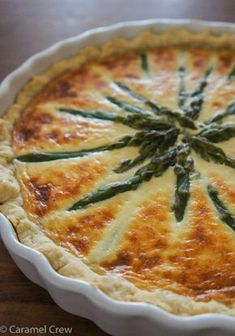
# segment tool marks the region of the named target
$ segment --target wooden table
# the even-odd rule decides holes
[[[122,21],[150,18],[191,18],[235,22],[235,0],[229,0],[0,0],[0,79],[2,79],[10,72],[30,56],[35,53],[62,39],[75,35],[93,27],[102,26]],[[85,336],[96,335],[107,335],[90,321],[74,316],[63,311],[52,301],[47,292],[29,281],[17,268],[1,243],[0,248],[0,325],[34,326],[53,325],[73,328],[73,335]]]

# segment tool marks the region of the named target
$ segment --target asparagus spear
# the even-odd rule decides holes
[[[142,70],[147,73],[149,72],[149,70],[148,57],[146,53],[142,53],[140,54],[141,66]]]
[[[192,119],[185,115],[177,111],[163,110],[163,114],[164,113],[170,117],[174,120],[178,121],[179,125],[183,127],[186,127],[192,129],[197,129],[197,128],[195,124]]]
[[[209,124],[215,122],[219,122],[224,118],[228,116],[234,115],[235,113],[235,101],[231,103],[227,106],[227,107],[225,111],[220,112],[216,115],[210,120],[205,122],[205,124]]]
[[[128,126],[135,129],[157,130],[166,130],[170,128],[174,127],[174,124],[164,118],[160,117],[154,117],[145,116],[145,117],[138,115],[130,115],[125,118],[126,117],[119,117],[119,121]]]
[[[212,161],[219,164],[224,164],[234,169],[235,169],[235,160],[227,156],[223,150],[207,140],[201,137],[197,136],[198,137],[192,137],[191,139],[191,143],[192,147],[204,160],[208,161]]]
[[[175,216],[177,221],[179,222],[183,220],[184,215],[185,211],[188,201],[190,195],[189,191],[190,187],[190,182],[189,173],[185,173],[183,174],[177,174],[177,178],[175,195],[174,210]]]
[[[69,113],[71,114],[80,116],[84,118],[93,118],[98,119],[111,121],[115,121],[118,119],[118,115],[116,113],[110,112],[104,112],[95,110],[89,111],[91,110],[84,111],[86,110],[76,109],[63,107],[58,109],[59,111]]]
[[[71,152],[35,152],[23,155],[17,157],[18,160],[22,162],[40,162],[57,160],[70,158],[81,157],[86,156],[90,154],[99,152],[104,151],[118,149],[128,146],[138,146],[143,141],[143,137],[145,137],[148,132],[144,131],[140,132],[138,132],[133,136],[126,136],[122,138],[117,142],[112,144],[102,146],[90,149]]]
[[[227,78],[229,80],[234,80],[235,78],[235,65],[229,74]]]
[[[202,131],[200,132],[199,136],[208,139],[206,140],[212,141],[215,143],[222,141],[226,141],[235,136],[235,125],[232,123],[227,123],[220,125],[213,123],[211,125],[207,127]]]
[[[212,72],[212,68],[208,68],[210,69],[207,69],[204,75],[197,88],[192,92],[190,96],[186,101],[183,108],[184,111],[187,116],[195,120],[199,117],[202,107],[204,99],[204,91],[208,83],[208,78]]]
[[[143,103],[146,103],[147,99],[146,99],[140,95],[138,94],[127,86],[122,83],[118,81],[113,82],[115,83],[117,87],[126,93],[130,96],[134,98]]]
[[[141,174],[143,178],[143,179],[147,181],[151,179],[152,176],[158,177],[162,175],[169,167],[174,165],[175,164],[177,148],[173,148],[172,150],[160,154],[156,153],[152,158],[149,164],[146,165],[138,170],[137,169],[136,175]]]
[[[181,66],[178,70],[179,78],[179,85],[178,100],[178,104],[181,109],[183,109],[184,105],[185,105],[186,99],[188,96],[187,91],[186,93],[185,82],[185,68]]]
[[[114,97],[107,96],[106,99],[108,100],[115,105],[124,110],[129,112],[134,113],[145,116],[147,115],[151,115],[151,113],[143,110],[138,107],[132,105],[125,102],[123,102]]]
[[[100,147],[99,147],[88,150],[84,150],[71,152],[33,152],[31,153],[18,156],[17,159],[18,160],[22,162],[38,162],[51,161],[63,159],[73,158],[78,157],[82,157],[92,153],[101,152],[99,151],[103,151],[108,148],[104,146]]]
[[[92,204],[108,199],[117,195],[124,192],[137,189],[139,185],[145,181],[149,181],[153,176],[161,176],[167,168],[175,163],[176,152],[174,149],[170,151],[153,157],[150,163],[136,171],[134,175],[128,179],[106,185],[101,187],[95,191],[90,193],[86,196],[74,204],[68,211],[80,209]]]
[[[81,209],[87,206],[88,205],[96,203],[110,198],[113,197],[118,194],[121,193],[132,190],[136,190],[141,182],[141,176],[139,175],[135,175],[130,178],[122,181],[120,182],[111,183],[102,187],[95,191],[88,194],[88,195],[81,199],[77,202],[70,208],[69,207],[69,211]]]
[[[218,192],[214,186],[210,185],[208,185],[208,193],[216,209],[221,220],[223,221],[235,231],[235,219],[234,217],[229,211],[223,202],[220,198]]]
[[[133,115],[121,116],[117,114],[109,112],[93,111],[89,111],[79,110],[68,108],[60,108],[59,111],[67,112],[72,114],[79,115],[85,118],[92,118],[104,120],[109,120],[120,123],[135,129],[168,129],[170,128],[174,125],[165,119],[160,117],[153,117],[149,115],[142,116],[142,115],[135,114]]]
[[[129,159],[122,161],[120,165],[116,168],[113,170],[117,173],[122,173],[127,171],[132,168],[141,163],[146,159],[151,157],[157,150],[156,145],[152,143],[147,146],[144,147],[148,149],[144,151],[137,156],[137,157],[132,160]]]
[[[178,222],[182,221],[184,216],[186,207],[190,196],[190,174],[193,169],[193,159],[189,156],[190,152],[190,148],[188,144],[183,145],[178,147],[177,156],[177,162],[174,168],[175,173],[177,178],[176,181],[175,199],[173,208],[174,208],[175,217]]]

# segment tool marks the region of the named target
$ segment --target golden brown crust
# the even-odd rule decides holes
[[[84,97],[78,97],[79,83],[76,92],[69,85],[69,79],[56,82],[51,81],[62,74],[76,70],[89,61],[98,60],[107,69],[112,68],[112,72],[120,76],[128,65],[128,77],[136,76],[135,63],[132,58],[132,51],[143,48],[166,46],[162,53],[152,56],[156,66],[163,72],[167,69],[174,68],[174,45],[199,47],[206,44],[209,48],[234,48],[235,36],[228,35],[213,36],[208,32],[193,34],[187,31],[171,31],[163,34],[157,35],[147,32],[130,41],[120,39],[109,42],[100,48],[87,48],[74,58],[57,63],[48,70],[32,79],[19,94],[15,103],[0,122],[0,187],[1,203],[0,210],[9,218],[16,228],[19,239],[25,244],[42,252],[58,272],[66,276],[87,280],[116,299],[122,300],[150,302],[176,314],[189,315],[211,312],[217,312],[235,315],[234,290],[234,277],[230,271],[234,263],[234,238],[229,230],[220,227],[211,213],[210,207],[205,207],[209,200],[204,200],[203,185],[194,191],[196,200],[188,231],[182,233],[181,246],[173,246],[167,256],[168,266],[172,271],[163,270],[166,279],[170,279],[171,284],[159,282],[156,287],[156,269],[163,262],[157,252],[167,250],[170,218],[166,218],[170,208],[169,197],[163,194],[155,194],[155,199],[142,208],[140,216],[147,223],[148,229],[142,232],[140,227],[133,222],[132,229],[127,233],[119,252],[114,259],[106,259],[102,266],[122,275],[127,267],[128,271],[125,281],[110,275],[104,275],[94,272],[77,256],[81,253],[86,255],[92,248],[91,242],[98,237],[111,220],[117,216],[118,209],[113,205],[101,206],[96,219],[88,229],[86,226],[90,219],[89,214],[79,215],[79,222],[84,224],[77,227],[77,218],[73,217],[65,227],[61,226],[59,230],[51,230],[50,215],[40,225],[36,225],[38,218],[56,210],[60,197],[60,184],[57,169],[53,175],[55,183],[46,180],[46,174],[42,172],[42,182],[37,176],[33,177],[33,166],[29,179],[26,175],[21,182],[22,191],[19,195],[19,184],[14,177],[14,166],[11,161],[13,156],[11,141],[12,126],[15,122],[13,147],[16,154],[21,154],[28,149],[35,149],[39,142],[42,149],[44,139],[50,137],[56,145],[68,143],[58,131],[61,127],[74,127],[74,121],[59,119],[49,112],[43,112],[35,105],[27,106],[36,95],[47,85],[47,90],[40,97],[41,101],[65,103],[68,96],[70,101],[82,103]],[[214,249],[219,248],[222,239],[226,254],[214,264],[213,276],[208,284],[205,263],[197,264],[200,248],[206,239],[213,239]],[[204,71],[208,50],[197,50],[190,59],[190,68],[196,73],[191,79],[192,86]],[[137,260],[134,240],[138,239],[147,244],[153,234],[157,236],[155,245],[150,247],[150,255],[142,254],[142,260]],[[217,73],[223,75],[232,64],[231,52],[221,50]],[[74,180],[66,183],[71,185],[71,198],[80,192],[80,182],[75,183],[82,172],[81,163],[73,163]],[[86,182],[92,185],[93,181],[104,175],[108,167],[98,164]],[[128,53],[123,65],[119,62],[115,68],[112,61],[113,55]],[[26,206],[27,214],[22,208],[22,198],[30,200],[24,193],[28,193],[35,202]],[[106,89],[100,76],[92,79],[93,87]],[[146,286],[142,286],[140,278],[146,275],[153,291],[146,290]],[[84,65],[83,80],[91,81],[89,70]],[[173,90],[174,84],[166,75],[164,80],[169,90]],[[54,122],[58,132],[51,130],[48,134],[46,125]],[[78,248],[73,238],[75,230],[76,235],[82,233]],[[210,251],[205,251],[201,258],[209,258],[206,263],[210,264]],[[127,281],[137,277],[139,288]],[[67,244],[73,245],[76,256],[67,248]],[[219,278],[212,278],[220,268]],[[29,116],[34,108],[34,117],[29,120]],[[204,232],[205,219],[209,228]],[[193,254],[188,258],[186,253],[193,250]],[[125,198],[120,198],[120,204],[125,204]],[[223,295],[223,287],[226,291],[226,301]],[[156,233],[156,216],[159,222]],[[45,125],[45,130],[42,135],[41,130]],[[25,115],[19,119],[23,110]],[[87,122],[83,128],[89,127]],[[200,282],[202,287],[196,288]],[[125,135],[125,128],[121,130]],[[174,106],[173,100],[170,105]],[[64,242],[61,237],[65,237]],[[88,103],[93,104],[92,100]]]

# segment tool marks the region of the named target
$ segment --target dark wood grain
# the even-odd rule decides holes
[[[229,0],[0,0],[0,80],[30,56],[35,53],[62,39],[78,34],[93,27],[102,26],[122,21],[151,18],[188,18],[235,22],[235,0]],[[68,326],[73,328],[73,335],[86,336],[95,335],[107,335],[91,322],[64,312],[52,301],[47,292],[29,281],[18,269],[10,258],[1,242],[0,244],[0,323],[8,326],[13,324],[21,326],[41,326],[45,325]]]
[[[21,326],[33,326],[38,327],[46,325],[48,326],[53,325],[60,327],[73,327],[73,335],[85,336],[90,335],[104,336],[106,334],[95,326],[92,322],[65,312],[54,303],[46,291],[28,280],[19,270],[13,262],[1,242],[0,249],[0,325],[8,326],[12,325]]]

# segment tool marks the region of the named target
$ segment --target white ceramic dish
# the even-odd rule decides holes
[[[4,216],[0,214],[0,231],[1,237],[10,254],[20,269],[29,279],[48,290],[51,296],[60,307],[69,312],[92,320],[109,334],[120,336],[144,335],[149,336],[200,336],[230,336],[235,335],[235,318],[218,314],[206,314],[190,317],[175,316],[149,304],[120,302],[114,300],[84,281],[65,278],[54,271],[45,257],[40,253],[20,243],[11,224]],[[70,38],[56,44],[44,51],[37,54],[30,58],[20,67],[5,78],[0,87],[0,115],[4,113],[7,107],[12,104],[17,93],[32,76],[42,71],[55,62],[73,55],[86,46],[91,45],[99,45],[115,37],[131,38],[147,28],[151,28],[157,31],[164,31],[176,27],[182,27],[194,31],[209,29],[216,34],[227,32],[235,33],[235,24],[186,20],[150,20],[120,23],[107,27],[94,29],[75,37]]]

